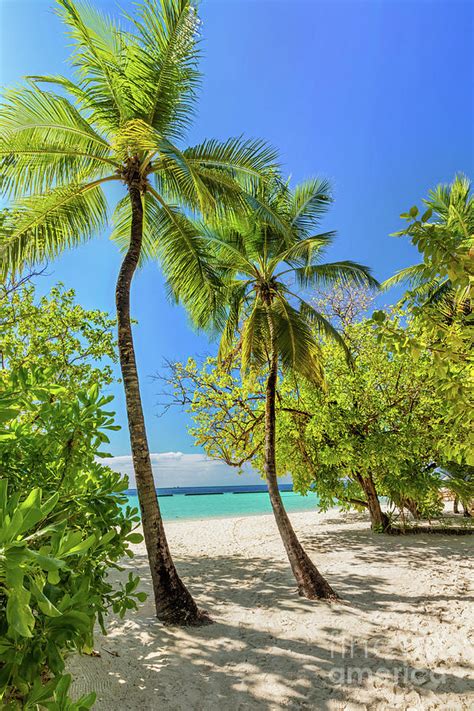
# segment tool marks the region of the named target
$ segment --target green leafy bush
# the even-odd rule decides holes
[[[101,395],[99,386],[110,382],[111,372],[95,366],[90,359],[100,361],[109,355],[113,344],[107,336],[102,345],[98,334],[112,322],[99,312],[89,313],[74,305],[73,294],[57,289],[37,305],[29,287],[23,303],[16,291],[0,300],[1,349],[3,367],[0,371],[0,707],[7,709],[43,709],[75,711],[92,707],[96,695],[92,693],[74,702],[69,696],[70,675],[64,673],[66,656],[72,652],[91,652],[93,644],[93,630],[97,621],[104,631],[105,617],[110,610],[123,616],[127,610],[136,608],[145,595],[136,591],[140,580],[131,573],[126,583],[116,583],[110,574],[124,555],[133,555],[129,546],[142,538],[134,529],[139,521],[138,510],[127,506],[127,479],[101,464],[102,447],[108,443],[107,431],[114,430],[114,413],[107,409],[112,398]],[[41,357],[37,357],[35,323],[43,334]]]
[[[46,687],[51,696],[44,708],[55,708],[54,694],[63,693],[64,681],[58,687],[67,651],[92,651],[94,625],[97,620],[102,627],[109,608],[122,615],[144,596],[136,590],[138,579],[131,575],[127,584],[114,588],[107,573],[125,553],[131,555],[129,545],[139,535],[131,532],[138,522],[137,509],[125,508],[127,481],[95,460],[100,444],[108,439],[103,431],[114,427],[112,413],[103,410],[110,398],[101,397],[96,386],[77,393],[76,401],[62,400],[65,388],[51,384],[52,371],[38,369],[22,370],[11,374],[9,391],[3,393],[0,403],[0,465],[3,478],[0,484],[0,693],[13,709],[15,703],[28,706],[40,693],[37,680],[56,680]],[[80,702],[88,709],[90,700]]]

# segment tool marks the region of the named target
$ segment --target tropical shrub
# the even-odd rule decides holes
[[[106,614],[111,610],[122,615],[145,596],[137,591],[139,579],[131,574],[126,583],[116,583],[110,575],[124,555],[132,555],[130,544],[142,539],[134,530],[139,520],[137,509],[127,507],[127,479],[99,463],[108,440],[107,432],[114,429],[114,413],[106,409],[112,398],[101,395],[99,386],[111,381],[112,371],[103,359],[114,353],[108,317],[100,312],[87,312],[75,303],[73,293],[57,288],[37,303],[32,287],[18,288],[4,290],[0,302],[2,366],[0,377],[0,695],[5,708],[87,709],[94,703],[92,693],[74,703],[67,695],[71,679],[64,671],[65,657],[72,651],[91,651],[95,622],[104,629]]]
[[[40,694],[38,680],[55,681],[48,688],[52,698],[57,691],[68,650],[88,651],[92,649],[94,624],[97,620],[103,629],[106,614],[111,609],[122,615],[144,596],[135,592],[139,580],[131,575],[126,585],[113,585],[108,574],[122,556],[131,553],[129,544],[142,538],[132,531],[138,522],[138,510],[125,507],[127,480],[96,461],[101,443],[107,440],[105,430],[113,428],[113,414],[104,409],[111,398],[101,397],[96,386],[77,392],[77,400],[69,399],[67,389],[54,383],[54,371],[38,368],[11,372],[0,402],[1,431],[0,436],[0,516],[0,693],[11,706],[29,703]]]

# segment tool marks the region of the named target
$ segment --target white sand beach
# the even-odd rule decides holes
[[[210,612],[216,624],[200,628],[165,628],[155,620],[152,597],[124,620],[110,619],[108,637],[97,636],[96,647],[99,656],[71,658],[69,668],[75,677],[74,694],[97,690],[97,711],[183,711],[307,709],[324,710],[416,710],[441,709],[457,711],[474,707],[474,695],[469,683],[474,659],[472,641],[473,620],[469,557],[473,544],[472,536],[437,535],[383,536],[372,534],[363,515],[340,513],[334,510],[324,514],[313,512],[295,513],[290,515],[302,543],[343,600],[337,603],[312,602],[299,598],[272,515],[170,523],[166,525],[172,551],[180,572],[201,605]],[[138,545],[135,559],[124,564],[141,575],[143,590],[151,591],[144,545]]]

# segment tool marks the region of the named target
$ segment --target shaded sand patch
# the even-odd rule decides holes
[[[342,603],[310,602],[298,596],[272,516],[167,523],[170,546],[180,571],[201,606],[211,613],[216,623],[207,627],[186,629],[166,628],[156,621],[151,598],[124,621],[111,619],[108,637],[97,636],[96,647],[101,657],[74,657],[68,665],[75,678],[74,694],[97,690],[97,711],[153,710],[182,711],[305,709],[351,710],[374,709],[382,711],[439,709],[458,711],[474,706],[472,679],[473,656],[472,637],[473,622],[469,559],[473,544],[472,536],[421,535],[402,537],[373,535],[364,516],[331,511],[325,514],[311,512],[295,513],[290,516],[307,551],[343,599]],[[128,570],[134,570],[142,577],[142,590],[151,591],[144,547],[140,545],[134,560],[124,562]]]

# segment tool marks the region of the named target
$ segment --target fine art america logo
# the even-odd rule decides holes
[[[415,666],[406,662],[402,641],[400,640],[400,648],[396,650],[392,649],[388,650],[385,639],[370,640],[370,642],[362,642],[355,637],[346,636],[331,644],[331,659],[334,665],[329,670],[329,680],[333,684],[362,686],[368,682],[377,683],[377,679],[383,679],[391,682],[394,687],[422,687],[433,690],[438,689],[446,682],[446,674],[434,668],[430,662],[431,651],[429,643],[423,642],[423,654],[418,656],[426,663]]]

